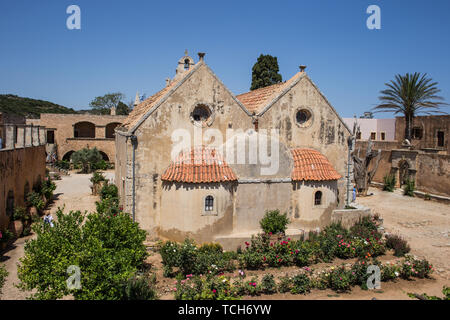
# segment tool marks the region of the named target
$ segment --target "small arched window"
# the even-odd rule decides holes
[[[189,63],[189,59],[185,59],[184,62],[184,69],[187,70],[189,69],[189,65],[190,65]]]
[[[314,196],[314,203],[317,207],[317,205],[321,205],[322,201],[322,193],[321,191],[317,191]]]
[[[209,211],[207,212],[213,211],[214,205],[214,200],[213,196],[209,195],[205,198],[205,211]]]

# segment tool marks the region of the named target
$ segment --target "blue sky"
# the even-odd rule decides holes
[[[297,72],[300,64],[307,65],[307,72],[343,118],[359,115],[377,104],[379,92],[396,73],[427,72],[439,85],[443,97],[450,103],[449,19],[450,1],[401,1],[397,0],[381,1],[374,0],[316,1],[213,1],[158,1],[48,0],[42,1],[0,0],[0,92],[47,100],[76,109],[88,108],[89,102],[95,97],[110,92],[120,91],[126,95],[126,102],[134,98],[137,89],[148,96],[164,87],[166,77],[173,77],[178,59],[183,55],[186,48],[196,61],[198,52],[206,52],[205,61],[233,93],[237,94],[248,91],[251,83],[251,69],[260,53],[276,55],[284,81]],[[76,3],[81,9],[81,30],[67,30],[66,25],[66,7]],[[366,26],[367,6],[375,4],[381,7],[381,30],[369,30]],[[391,117],[388,113],[378,117]]]

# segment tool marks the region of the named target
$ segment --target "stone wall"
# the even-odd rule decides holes
[[[9,201],[10,205],[12,203],[16,206],[25,206],[25,198],[27,190],[30,192],[35,184],[39,184],[45,177],[45,145],[13,149],[6,149],[0,150],[0,229],[4,229],[8,226],[10,217],[9,212],[7,216],[8,198],[13,197],[13,201]]]
[[[411,144],[417,149],[437,149],[446,154],[450,154],[450,143],[447,141],[450,137],[450,115],[440,115],[438,116],[419,116],[414,118],[411,128],[418,128],[422,130],[422,137],[419,139],[413,137],[411,140]],[[395,136],[397,141],[403,141],[405,136],[405,127],[406,125],[404,117],[396,117],[396,132]],[[439,131],[443,132],[444,138],[444,146],[438,146],[438,133]]]
[[[70,152],[79,150],[85,148],[96,148],[107,156],[110,162],[115,162],[115,147],[114,136],[109,135],[113,131],[113,124],[121,124],[127,116],[100,115],[80,114],[41,114],[40,120],[30,119],[26,123],[38,124],[47,128],[47,131],[54,131],[54,144],[48,146],[46,150],[50,150],[56,146],[58,160],[61,160],[64,156]]]
[[[395,170],[398,166],[399,161],[408,161],[410,168],[414,170],[415,184],[416,189],[423,192],[433,194],[445,196],[450,196],[450,155],[424,152],[419,150],[396,149],[394,143],[385,143],[382,145],[375,143],[375,151],[379,146],[387,148],[381,150],[381,157],[374,177],[372,182],[383,183],[383,177],[393,172],[397,174],[397,187],[400,187],[398,179],[398,170]],[[367,142],[358,141],[357,146],[361,147],[360,156],[364,155],[367,147]],[[374,160],[368,168],[373,169]]]

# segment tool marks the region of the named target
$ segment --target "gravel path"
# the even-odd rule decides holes
[[[57,187],[54,193],[55,197],[54,203],[49,208],[54,218],[58,207],[65,207],[64,211],[67,212],[71,210],[92,211],[96,209],[95,202],[99,197],[91,195],[91,184],[89,180],[92,174],[77,174],[72,171],[70,176],[62,176],[62,179],[55,181]],[[7,250],[0,259],[0,263],[5,265],[9,275],[2,290],[3,292],[0,299],[5,300],[24,300],[29,294],[21,291],[14,286],[19,282],[17,275],[17,265],[20,259],[24,254],[24,246],[26,241],[33,238],[34,234],[29,236],[17,239]],[[114,171],[106,171],[105,176],[112,181],[114,175]]]

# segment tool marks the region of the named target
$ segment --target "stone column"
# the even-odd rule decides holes
[[[32,146],[38,146],[39,144],[39,138],[38,127],[32,126]]]
[[[15,133],[15,125],[6,124],[4,128],[5,130],[5,148],[8,149],[14,149],[15,147],[15,138],[16,140]]]
[[[33,146],[32,145],[32,126],[26,125],[25,128],[25,147]]]
[[[20,148],[25,147],[25,139],[24,141],[25,133],[25,126],[23,125],[19,125],[21,126],[17,126],[17,135],[16,144],[16,148]]]
[[[47,134],[46,133],[46,127],[44,126],[39,126],[39,139],[40,145],[45,145],[46,143]]]

